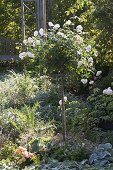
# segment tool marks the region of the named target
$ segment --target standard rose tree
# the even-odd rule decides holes
[[[54,24],[51,22],[48,23],[49,29],[45,32],[42,28],[38,31],[34,31],[34,36],[27,39],[22,42],[26,45],[26,52],[24,52],[20,53],[19,57],[23,60],[25,58],[29,59],[29,62],[34,62],[36,66],[37,65],[39,64],[39,70],[37,70],[37,74],[59,74],[68,75],[71,77],[74,75],[76,84],[82,82],[83,85],[86,85],[88,83],[92,86],[95,80],[93,78],[95,74],[94,61],[97,55],[97,51],[96,50],[86,37],[86,35],[82,26],[83,25],[74,25],[74,24],[70,19],[63,24],[63,28],[61,28],[59,24]],[[100,76],[101,72],[101,71],[96,72],[96,77]],[[39,63],[36,63],[38,59]]]

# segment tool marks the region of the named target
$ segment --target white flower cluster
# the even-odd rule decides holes
[[[19,58],[22,60],[27,56],[30,58],[34,58],[36,56],[34,54],[28,51],[29,52],[23,52],[19,54]]]
[[[90,46],[89,44],[86,48],[86,51],[89,52],[92,50],[91,44]]]
[[[92,80],[88,83],[91,85],[95,84],[94,83],[94,81]]]
[[[71,20],[69,20],[65,22],[63,26],[70,26],[72,24]]]
[[[81,79],[81,81],[83,84],[87,84],[88,80],[87,78]],[[98,78],[102,74],[102,71],[97,71],[96,75]],[[82,61],[80,61],[78,62],[78,66],[81,66],[83,64]],[[90,85],[93,85],[94,84],[94,81],[93,80],[91,80],[89,82]],[[93,60],[92,57],[88,59],[90,59],[90,62],[93,62]],[[106,90],[106,89],[105,89]],[[105,91],[104,91],[105,92]],[[105,93],[104,94],[105,94]]]
[[[55,26],[52,22],[48,22],[49,27],[55,29],[53,30],[57,30],[61,27],[60,26],[59,24],[55,24]]]
[[[81,60],[79,61],[78,62],[78,68],[84,64],[85,63]],[[88,63],[92,63],[93,66],[93,58],[91,56],[89,59],[88,57],[88,61],[87,59]],[[99,73],[98,72],[98,74],[99,74]]]
[[[65,95],[64,97],[64,102],[66,102],[67,101],[67,97]],[[60,100],[59,103],[60,106],[62,106],[62,100]]]
[[[113,93],[113,89],[112,91],[111,87],[106,88],[108,89],[103,90],[103,94],[110,95],[112,95]]]
[[[83,39],[80,35],[76,35],[75,38],[77,44],[82,44],[83,43]]]
[[[48,22],[49,27],[54,27],[54,24],[52,22]]]
[[[93,58],[91,57],[89,58],[88,59],[88,63],[93,63]]]
[[[83,84],[87,84],[88,80],[89,79],[81,79],[81,81]],[[93,79],[92,81],[91,79],[89,82],[90,85],[93,85],[94,83]]]
[[[26,46],[27,45],[34,47],[39,46],[41,43],[41,41],[35,37],[40,36],[44,36],[45,34],[44,29],[42,28],[38,31],[40,32],[36,31],[34,33],[34,37],[28,37],[28,39],[23,40],[23,42]],[[28,51],[27,52],[23,52],[19,54],[19,58],[22,60],[27,56],[31,58],[34,58],[35,56],[32,52]]]
[[[81,79],[81,81],[83,84],[87,84],[88,80],[86,79]]]
[[[19,54],[19,57],[22,61],[26,56],[26,52],[23,52]]]
[[[67,37],[64,33],[59,31],[58,33],[57,31],[57,35],[62,37],[63,38],[67,38]]]
[[[101,75],[102,73],[102,71],[97,71],[96,75],[97,77]]]
[[[80,25],[79,24],[76,28],[77,33],[82,33],[83,29],[84,28]]]

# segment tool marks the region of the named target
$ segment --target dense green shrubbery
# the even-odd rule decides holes
[[[69,106],[68,104],[66,108],[67,124],[67,128],[74,133],[82,131],[86,132],[89,128],[90,127],[88,117],[89,119],[89,114],[90,110],[86,103],[79,99],[76,98],[70,102],[69,101]]]
[[[88,97],[88,99],[92,112],[91,110],[90,116],[91,116],[98,122],[99,119],[102,118],[100,119],[111,120],[112,122],[113,118],[112,114],[113,112],[113,102],[112,95],[106,95],[102,94],[102,92],[98,89],[97,88],[97,92]]]
[[[110,71],[106,70],[106,74],[107,75],[101,77],[101,79],[96,82],[96,86],[101,90],[103,90],[108,87],[113,86],[112,84],[113,80],[113,70],[111,69]],[[102,74],[104,75],[104,73]]]
[[[25,75],[26,74],[17,74],[13,72],[8,76],[7,80],[6,78],[3,82],[0,82],[0,105],[1,109],[12,107],[19,107],[23,105],[28,103],[30,104],[35,96],[36,91],[37,93],[38,87],[35,80],[31,79],[30,77]]]

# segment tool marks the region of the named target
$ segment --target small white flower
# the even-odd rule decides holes
[[[84,28],[80,25],[79,24],[76,28],[77,33],[81,33],[83,29]]]
[[[60,107],[62,104],[62,100],[60,100],[59,103]]]
[[[33,58],[35,57],[34,54],[28,51],[27,53],[28,57]]]
[[[88,45],[86,48],[87,53],[88,52],[91,51],[92,48],[91,45]]]
[[[103,90],[103,94],[110,95],[112,95],[113,93],[112,89],[111,88],[111,87],[106,88],[108,89]]]
[[[88,57],[88,62],[94,63],[93,62],[93,58],[91,56],[89,59]]]
[[[88,80],[86,79],[81,79],[81,81],[83,84],[87,84]]]
[[[60,28],[60,25],[59,24],[55,24],[53,28],[54,29],[56,30]]]
[[[34,33],[34,37],[38,36],[38,31],[35,31]]]
[[[97,71],[96,75],[97,77],[101,75],[102,73],[102,71]]]
[[[23,56],[25,57],[26,56],[26,52],[23,52]]]
[[[19,57],[22,61],[24,58],[23,54],[21,53],[20,52]]]
[[[44,29],[42,27],[39,31],[39,33],[42,37],[44,34]]]
[[[26,55],[26,52],[23,52],[19,54],[19,57],[22,61]]]
[[[31,44],[33,43],[33,40],[30,36],[28,39],[28,43]]]
[[[78,67],[80,67],[83,63],[84,62],[80,61],[78,63]]]
[[[26,46],[27,43],[27,40],[25,39],[24,38],[23,42]]]
[[[69,21],[66,21],[64,25],[68,25],[67,26],[71,25],[72,21],[71,23],[71,20],[67,20]]]
[[[49,27],[53,27],[54,26],[52,22],[48,22]]]
[[[73,19],[78,19],[76,18],[80,19],[79,18],[78,16],[74,16]]]
[[[65,95],[64,97],[64,102],[66,102],[67,101],[67,97]],[[60,100],[59,103],[60,107],[62,104],[62,100]]]
[[[64,101],[66,102],[67,101],[67,97],[65,95],[64,97]]]
[[[83,32],[82,31],[82,35],[85,35],[87,33]]]
[[[82,44],[83,43],[83,39],[80,35],[76,35],[75,37],[76,41],[78,44]]]
[[[66,38],[66,35],[64,33],[60,32],[58,32],[57,35],[62,36],[60,37]]]
[[[92,81],[89,82],[90,85],[93,85],[94,83],[93,79]]]
[[[82,55],[82,52],[78,51],[77,50],[77,55]]]

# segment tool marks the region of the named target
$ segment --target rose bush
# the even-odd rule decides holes
[[[26,52],[24,52],[20,53],[19,57],[23,60],[27,60],[29,57],[29,61],[30,65],[34,64],[33,65],[34,70],[36,67],[37,74],[39,73],[43,75],[44,74],[63,74],[68,75],[76,80],[76,83],[81,81],[84,85],[85,84],[89,83],[89,80],[93,81],[93,77],[95,69],[94,66],[94,59],[95,59],[97,55],[97,51],[96,50],[90,42],[88,42],[86,35],[82,26],[81,25],[75,26],[70,19],[64,23],[62,29],[59,24],[55,24],[55,25],[51,22],[48,23],[49,27],[48,31],[46,33],[42,28],[38,31],[34,31],[34,36],[28,38],[28,39],[24,40],[24,44],[26,45]],[[91,81],[90,85],[94,84]],[[101,74],[100,72],[97,74]]]

